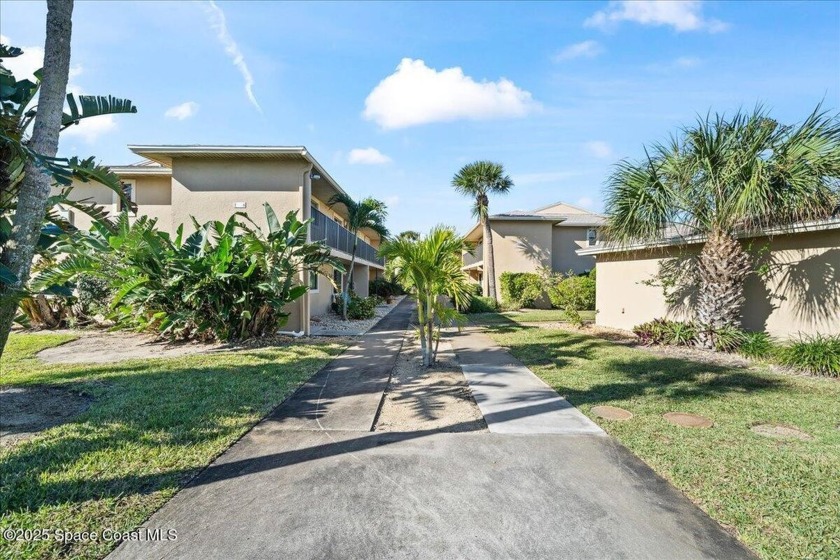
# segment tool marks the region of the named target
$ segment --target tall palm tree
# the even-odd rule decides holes
[[[503,165],[489,161],[477,161],[466,165],[457,172],[451,183],[456,192],[474,199],[472,211],[473,216],[477,217],[483,228],[483,256],[486,280],[485,285],[485,295],[496,299],[497,297],[492,235],[489,220],[489,195],[494,194],[506,194],[514,185],[512,180],[505,172]]]
[[[461,252],[471,249],[471,245],[451,228],[440,226],[432,229],[427,236],[414,240],[403,236],[385,242],[379,251],[387,260],[387,275],[397,281],[417,298],[417,307],[423,363],[427,367],[434,364],[436,352],[434,338],[435,326],[458,318],[457,310],[468,306],[471,295],[469,278],[462,270]],[[454,301],[455,310],[441,303],[441,296],[447,296]]]
[[[751,259],[737,239],[738,233],[827,217],[837,210],[840,199],[840,117],[821,111],[820,106],[799,125],[780,125],[759,106],[751,114],[740,111],[730,118],[720,115],[702,118],[664,144],[656,144],[647,150],[647,158],[639,162],[620,161],[607,183],[606,206],[609,215],[606,236],[622,245],[660,239],[670,231],[683,235],[704,235],[706,239],[696,263],[699,293],[694,313],[701,330],[699,345],[713,348],[715,332],[724,326],[738,326],[744,301],[744,283],[752,269]]]
[[[351,261],[344,284],[342,292],[342,319],[347,320],[347,305],[349,294],[353,287],[353,275],[359,238],[358,234],[361,229],[368,229],[374,231],[383,239],[390,235],[384,223],[387,216],[387,207],[385,203],[371,197],[365,198],[357,202],[345,193],[337,193],[328,202],[329,206],[342,205],[347,209],[347,228],[353,235],[353,244],[351,256]]]

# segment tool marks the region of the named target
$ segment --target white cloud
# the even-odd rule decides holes
[[[592,208],[592,207],[594,203],[593,199],[589,197],[582,197],[576,201],[576,205],[585,208]]]
[[[262,112],[261,108],[253,92],[254,80],[241,51],[237,43],[227,29],[226,18],[224,12],[216,4],[213,0],[208,0],[206,9],[210,22],[211,28],[215,30],[217,34],[217,38],[224,47],[227,54],[230,58],[243,77],[246,94],[251,103],[258,111]]]
[[[102,135],[113,131],[117,129],[117,124],[114,115],[103,115],[95,117],[84,119],[77,124],[72,125],[62,132],[62,138],[75,136],[79,137],[89,144],[93,144]]]
[[[604,49],[602,45],[596,41],[592,40],[588,40],[582,42],[573,44],[566,47],[553,56],[555,63],[578,58],[593,58],[603,53]]]
[[[392,161],[391,158],[383,154],[378,149],[371,147],[366,148],[356,148],[351,150],[348,155],[347,158],[348,163],[352,164],[375,165],[379,165],[388,163]]]
[[[365,100],[364,118],[375,122],[384,129],[396,129],[435,122],[445,122],[463,119],[481,120],[524,116],[540,107],[529,92],[519,88],[510,80],[502,78],[495,82],[485,81],[477,82],[459,67],[448,68],[440,71],[427,67],[423,60],[404,58],[397,67],[395,72],[382,80],[371,92]]]
[[[655,72],[668,72],[688,69],[696,67],[703,63],[700,58],[694,57],[683,56],[668,62],[648,64],[646,68],[650,71]]]
[[[610,2],[606,8],[596,12],[584,21],[584,26],[608,30],[613,28],[623,21],[635,22],[643,25],[660,26],[672,26],[677,32],[703,30],[714,33],[726,30],[730,25],[715,19],[705,19],[702,14],[702,2],[698,0],[625,0]]]
[[[199,106],[196,102],[188,101],[187,102],[171,107],[164,112],[164,116],[168,118],[173,118],[179,120],[184,120],[193,116],[198,112]]]
[[[11,71],[17,80],[29,79],[35,81],[33,73],[43,66],[44,52],[43,48],[38,46],[26,46],[16,45],[8,36],[0,35],[0,43],[21,48],[23,54],[17,57],[3,59],[3,65]]]
[[[392,208],[396,207],[399,203],[400,201],[400,197],[395,195],[391,196],[389,196],[385,198],[384,202],[385,202],[388,208]]]
[[[613,155],[613,151],[610,145],[604,141],[590,141],[584,143],[584,149],[590,154],[598,158],[603,159],[609,158]]]

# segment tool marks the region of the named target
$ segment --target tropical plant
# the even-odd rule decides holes
[[[778,349],[777,356],[780,362],[784,365],[817,374],[835,377],[840,377],[840,335],[828,335],[818,334],[813,336],[801,335],[790,343]]]
[[[702,251],[695,262],[699,286],[694,313],[698,328],[698,345],[714,348],[714,333],[725,327],[735,327],[739,324],[744,300],[744,283],[752,268],[749,257],[737,239],[740,233],[827,217],[837,210],[840,197],[840,118],[817,109],[799,125],[783,125],[770,118],[765,110],[758,106],[752,113],[738,112],[730,118],[720,115],[702,118],[664,144],[656,144],[646,150],[646,158],[641,162],[621,161],[607,182],[606,205],[609,216],[606,237],[623,246],[660,239],[670,235],[705,235]]]
[[[506,305],[518,308],[524,307],[530,308],[534,306],[543,293],[543,278],[539,275],[535,273],[515,273],[506,271],[501,274],[500,278],[502,302]]]
[[[759,359],[771,357],[776,347],[775,346],[772,337],[766,332],[758,331],[760,332],[745,332],[742,343],[738,349],[738,353],[746,357]]]
[[[507,194],[514,185],[512,179],[506,174],[503,165],[489,161],[477,161],[466,165],[457,172],[451,182],[452,186],[458,193],[472,198],[474,202],[472,209],[473,216],[477,218],[482,226],[483,232],[483,248],[484,274],[486,278],[486,291],[483,295],[497,299],[493,242],[489,219],[489,195]]]
[[[442,326],[459,325],[463,319],[458,310],[468,307],[472,294],[471,285],[467,276],[462,270],[461,252],[472,250],[471,245],[451,228],[439,226],[432,229],[427,236],[415,241],[404,238],[386,241],[380,249],[380,253],[386,260],[386,273],[402,284],[404,288],[416,296],[420,339],[424,365],[428,367],[435,363],[437,346],[434,341]],[[448,297],[454,304],[454,308],[449,306]]]
[[[347,228],[353,236],[353,244],[350,265],[342,291],[341,306],[343,319],[347,321],[347,306],[349,301],[350,293],[353,289],[353,277],[360,230],[365,229],[371,230],[378,234],[381,239],[385,239],[389,233],[385,225],[385,220],[387,216],[387,208],[385,203],[371,197],[365,198],[357,202],[345,193],[336,193],[328,202],[329,206],[343,205],[347,213]]]
[[[185,238],[180,225],[174,238],[156,229],[156,220],[143,216],[130,221],[125,211],[110,228],[96,222],[89,232],[80,232],[54,247],[63,260],[32,280],[36,287],[65,286],[85,276],[99,278],[107,282],[110,294],[110,316],[118,326],[155,332],[170,339],[235,340],[272,334],[284,325],[289,315],[285,307],[306,293],[308,286],[299,282],[300,276],[319,271],[325,264],[344,270],[324,244],[306,242],[309,222],[299,222],[295,212],[289,212],[281,223],[269,205],[264,204],[269,231],[267,235],[243,213],[235,213],[226,222],[211,221],[201,225],[194,222],[196,231]]]
[[[399,233],[397,236],[399,238],[403,238],[407,239],[411,241],[415,241],[421,238],[421,234],[419,232],[412,230],[407,230]]]
[[[105,114],[137,112],[131,101],[109,97],[65,95],[69,70],[71,25],[73,2],[66,0],[48,0],[44,68],[35,72],[36,82],[27,79],[19,80],[2,64],[2,59],[23,55],[22,49],[0,44],[0,356],[3,351],[19,300],[26,295],[25,286],[30,274],[33,257],[45,240],[42,229],[44,218],[66,229],[70,226],[49,210],[59,202],[95,215],[100,213],[93,205],[70,200],[69,193],[73,180],[99,182],[123,196],[118,177],[96,164],[93,157],[85,159],[56,157],[59,132],[87,118]],[[52,183],[63,187],[58,195],[51,195]],[[68,113],[62,112],[66,100]]]

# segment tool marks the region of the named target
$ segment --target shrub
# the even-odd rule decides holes
[[[352,320],[361,320],[374,318],[375,313],[376,301],[375,297],[370,297],[362,298],[355,295],[351,297],[347,307],[347,317]]]
[[[737,351],[746,339],[746,332],[736,327],[730,326],[725,326],[711,332],[715,350],[725,352],[732,352]]]
[[[549,298],[553,307],[558,309],[591,310],[595,310],[595,304],[596,284],[594,274],[581,275],[579,276],[569,273],[568,275],[558,280],[551,285],[548,291]]]
[[[534,273],[523,273],[503,272],[500,277],[502,301],[507,305],[511,305],[517,307],[533,307],[543,292],[543,282],[540,276]]]
[[[97,221],[89,232],[80,232],[55,248],[65,258],[35,278],[32,284],[41,289],[74,281],[87,274],[106,281],[111,294],[110,315],[120,327],[153,331],[170,338],[227,341],[274,333],[286,323],[289,314],[281,309],[307,292],[308,286],[294,283],[302,273],[314,272],[326,264],[341,268],[324,244],[306,242],[308,223],[297,220],[295,212],[288,213],[282,223],[266,203],[265,208],[269,231],[265,234],[243,214],[234,214],[225,222],[213,221],[197,225],[194,233],[185,237],[181,226],[174,237],[157,230],[155,220],[142,216],[130,222],[125,212],[115,221]]]
[[[379,296],[386,300],[395,296],[403,295],[405,293],[403,289],[399,284],[384,277],[378,277],[371,281],[369,288],[370,294]]]
[[[87,318],[91,318],[97,315],[104,315],[108,313],[110,301],[112,293],[106,280],[92,275],[82,274],[76,280],[76,291],[77,302],[73,310],[77,318],[83,320]]]
[[[765,332],[744,332],[741,344],[738,349],[738,353],[746,357],[755,359],[772,357],[775,347],[772,338]]]
[[[469,314],[476,313],[486,313],[498,311],[498,303],[493,298],[481,296],[473,296],[467,309],[465,312]]]
[[[813,336],[801,336],[796,340],[787,345],[780,347],[776,352],[778,360],[784,365],[816,374],[836,377],[840,377],[840,335],[824,335],[818,334]]]
[[[656,344],[667,345],[688,346],[694,343],[697,334],[697,330],[693,323],[689,322],[675,321],[660,318],[635,326],[633,331],[643,345],[652,345]]]

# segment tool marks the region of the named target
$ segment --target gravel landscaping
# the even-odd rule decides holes
[[[322,315],[312,316],[311,321],[312,336],[357,336],[365,333],[376,324],[395,307],[403,300],[405,296],[394,297],[391,304],[382,304],[376,307],[374,312],[375,314],[373,318],[365,320],[350,320],[344,321],[341,316],[333,313],[329,313]]]

